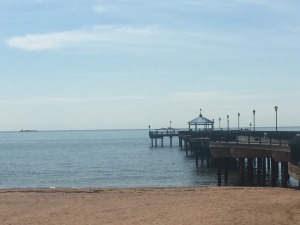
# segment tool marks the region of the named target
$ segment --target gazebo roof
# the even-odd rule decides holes
[[[200,114],[199,117],[196,118],[188,122],[189,125],[209,125],[214,123],[214,122],[202,116],[202,114]]]

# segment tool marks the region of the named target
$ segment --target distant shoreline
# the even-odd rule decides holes
[[[18,132],[38,132],[38,130],[23,130],[23,129]]]

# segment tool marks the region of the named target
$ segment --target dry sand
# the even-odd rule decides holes
[[[118,189],[0,189],[0,225],[13,224],[23,225],[32,224],[75,225],[114,224],[118,225],[127,224],[146,225],[157,224],[165,225],[170,224],[174,225],[207,224],[211,225],[218,224],[240,224],[257,224],[262,225],[269,224],[276,225],[300,224],[300,190],[273,188],[255,188],[209,187],[187,188],[152,188]]]

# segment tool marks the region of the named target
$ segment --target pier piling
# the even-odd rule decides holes
[[[222,165],[222,160],[223,159],[219,158],[217,160],[217,174],[218,186],[221,186],[222,176],[222,167],[221,163]]]
[[[238,161],[238,167],[239,171],[240,183],[241,186],[244,186],[244,166],[245,162],[244,158],[239,158]]]
[[[271,160],[271,184],[274,188],[277,184],[277,180],[278,176],[277,170],[278,164],[272,157]]]
[[[229,164],[229,159],[228,158],[224,158],[224,184],[227,185],[228,185],[228,165],[229,167],[228,162]]]
[[[281,178],[282,182],[282,187],[286,188],[288,183],[288,175],[289,177],[288,172],[288,163],[286,162],[281,162],[281,172],[282,180]]]

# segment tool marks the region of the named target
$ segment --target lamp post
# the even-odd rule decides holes
[[[274,109],[275,109],[276,117],[276,132],[277,130],[277,114],[278,106],[275,106]]]
[[[252,123],[250,123],[250,130],[251,132]]]
[[[170,121],[170,129],[171,127],[172,121]]]
[[[238,113],[238,131],[240,128],[240,113]]]
[[[149,133],[150,131],[150,126],[151,128],[150,124],[148,127],[149,127]]]
[[[253,110],[253,129],[255,132],[255,112],[257,111]]]
[[[229,115],[227,115],[227,129],[229,132]]]
[[[219,130],[221,130],[221,127],[220,129],[221,126],[220,127],[221,120],[221,118],[219,118]]]

